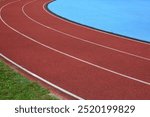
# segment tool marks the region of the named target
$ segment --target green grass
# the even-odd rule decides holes
[[[0,99],[3,100],[53,100],[58,99],[58,98],[49,92],[50,91],[42,87],[38,84],[34,82],[29,80],[18,73],[12,69],[2,61],[0,59]]]

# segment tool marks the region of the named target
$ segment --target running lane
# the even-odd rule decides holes
[[[3,22],[4,22],[20,32],[20,34],[18,34],[7,27],[1,22],[3,28],[2,29],[3,38],[0,40],[0,44],[1,52],[5,55],[13,60],[22,66],[39,75],[51,82],[83,98],[88,99],[150,99],[150,93],[146,91],[150,90],[150,86],[127,78],[100,68],[99,65],[103,68],[108,68],[118,73],[122,72],[121,74],[129,75],[143,81],[149,82],[148,76],[150,76],[148,72],[150,65],[148,60],[143,59],[131,56],[104,48],[88,43],[83,42],[44,27],[34,22],[21,11],[24,5],[30,1],[15,2],[6,6],[2,9],[1,14]],[[35,15],[34,7],[29,6],[25,7],[29,16],[32,10]],[[50,48],[47,48],[32,40],[31,38],[39,42],[48,46]],[[45,18],[49,19],[49,15],[45,12],[48,16],[46,17],[42,17],[35,16],[42,20],[43,22]],[[39,14],[45,10],[39,9],[38,13],[36,8],[36,12]],[[37,5],[42,7],[41,1],[37,1],[36,4],[40,3]],[[144,46],[149,47],[147,44],[139,43]],[[129,61],[125,64],[122,64],[124,60]],[[130,70],[137,71],[132,73]],[[62,52],[61,53],[55,50],[56,49]],[[34,19],[35,17],[33,14],[32,16]],[[18,21],[22,21],[19,24]],[[9,33],[11,35],[5,35]],[[43,3],[47,1],[42,1]],[[27,35],[26,37],[23,35]],[[110,57],[112,58],[110,61]],[[7,33],[4,32],[7,31]]]
[[[68,53],[72,55],[83,59],[84,60],[89,61],[97,65],[100,65],[106,68],[108,68],[112,70],[117,71],[121,73],[127,74],[131,76],[137,75],[137,73],[141,74],[140,78],[145,79],[149,82],[149,75],[148,71],[145,71],[146,75],[141,73],[142,69],[145,70],[148,70],[149,68],[149,60],[144,60],[140,58],[123,53],[117,52],[113,50],[95,45],[90,43],[85,42],[85,41],[81,41],[81,39],[83,40],[83,38],[80,38],[80,40],[76,37],[70,36],[72,35],[66,35],[69,33],[61,32],[59,31],[61,30],[57,30],[54,28],[50,26],[52,25],[47,25],[43,26],[40,22],[35,21],[33,15],[29,15],[28,13],[31,13],[26,11],[27,8],[25,7],[30,7],[30,8],[27,9],[30,10],[34,11],[34,9],[30,9],[31,7],[32,6],[29,5],[33,2],[28,2],[30,3],[25,4],[22,9],[26,16],[29,18],[34,22],[42,26],[43,27],[53,31],[66,37],[62,39],[63,38],[58,39],[57,44],[60,44],[56,47],[61,49],[58,49]],[[84,49],[85,50],[80,51],[83,47]],[[109,57],[110,58],[111,56],[112,60],[110,61]],[[119,61],[124,61],[124,63],[122,63]],[[55,40],[56,42],[57,38],[55,38]],[[147,69],[143,69],[143,66],[145,68]],[[68,49],[68,48],[72,48],[73,49]],[[66,38],[71,37],[68,39]],[[34,8],[34,5],[33,7],[31,8]],[[46,41],[51,41],[49,40],[48,40]],[[126,61],[123,60],[127,59],[126,60]],[[119,67],[122,66],[122,68]],[[66,45],[63,44],[68,44]],[[37,4],[36,6],[38,6]],[[42,17],[44,17],[43,15]],[[70,40],[71,38],[71,42]],[[86,49],[85,47],[86,45]],[[139,65],[140,63],[140,67]]]
[[[114,49],[121,50],[125,52],[129,52],[129,53],[137,55],[148,58],[150,59],[150,52],[149,54],[150,48],[150,44],[149,43],[145,43],[122,37],[99,31],[95,30],[69,22],[51,13],[46,12],[45,7],[44,9],[42,8],[47,6],[45,5],[49,3],[49,1],[47,0],[43,1],[41,1],[35,2],[37,1],[32,1],[25,7],[25,11],[37,21],[41,23],[63,32],[67,32],[66,33],[89,41],[94,42],[101,45],[113,48]],[[32,7],[33,12],[30,12],[30,8],[29,10],[28,7]],[[39,9],[38,12],[37,11],[36,13],[37,9]],[[45,4],[42,3],[45,2]],[[41,17],[43,18],[38,18]],[[68,27],[70,28],[65,28]]]

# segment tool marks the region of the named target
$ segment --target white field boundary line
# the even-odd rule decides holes
[[[48,81],[41,77],[30,71],[16,63],[7,57],[0,53],[0,56],[6,60],[20,69],[29,74],[35,78],[51,86],[64,93],[70,96],[80,100],[84,100],[84,99],[66,90],[62,88],[61,88],[58,86]]]
[[[48,4],[51,0],[50,1],[45,3],[43,8],[46,12],[52,16],[64,21],[74,25],[76,25],[80,27],[81,27],[92,30],[92,31],[99,32],[109,35],[116,37],[121,37],[121,38],[126,40],[135,42],[140,43],[147,45],[150,45],[149,43],[141,42],[143,41],[138,41],[133,39],[129,39],[125,37],[116,35],[114,34],[109,33],[98,30],[92,29],[92,28],[81,25],[80,25],[76,23],[71,22],[67,20],[61,18],[55,15],[50,13],[49,11],[45,9],[46,4]]]
[[[3,8],[4,8],[9,5],[13,3],[17,2],[19,1],[14,1],[16,2],[12,2],[5,5],[0,9],[0,18],[3,23],[9,28],[22,36],[31,41],[38,44],[39,45],[44,47],[55,52],[68,57],[69,58],[74,59],[72,60],[76,60],[82,63],[84,63],[93,67],[96,68],[109,72],[113,74],[115,74],[128,79],[141,83],[146,85],[150,85],[150,83],[146,81],[140,80],[134,77],[123,74],[109,69],[103,67],[92,63],[81,59],[71,55],[63,52],[54,48],[51,47],[39,42],[36,40],[26,35],[15,29],[5,22],[2,17],[1,13]]]
[[[139,59],[146,60],[150,62],[150,58],[148,58],[137,55],[127,52],[116,49],[106,46],[93,42],[87,40],[79,37],[75,36],[72,35],[56,29],[49,26],[43,24],[35,20],[28,15],[27,14],[24,9],[26,6],[35,1],[36,1],[38,0],[34,0],[32,1],[31,1],[27,3],[22,7],[22,11],[25,16],[34,22],[46,28],[59,33],[69,37],[73,38],[77,40],[91,44],[96,46],[111,50],[112,51],[114,51],[124,54],[134,57],[138,58]],[[44,8],[44,5],[43,6]]]

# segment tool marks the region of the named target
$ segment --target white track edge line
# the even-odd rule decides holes
[[[44,9],[47,13],[53,16],[62,20],[66,22],[68,22],[75,25],[88,29],[92,30],[96,32],[100,32],[106,34],[117,37],[120,37],[127,40],[136,42],[141,43],[146,45],[150,45],[149,43],[147,43],[140,41],[132,39],[128,39],[127,37],[120,36],[113,34],[105,32],[98,30],[92,29],[92,28],[81,25],[77,24],[67,20],[61,19],[63,18],[58,17],[53,14],[52,14],[45,9]],[[49,3],[50,2],[46,2],[45,5]]]
[[[47,84],[51,86],[64,93],[70,96],[80,100],[84,100],[84,99],[66,90],[48,81],[38,75],[37,75],[34,73],[21,66],[10,59],[4,55],[0,53],[0,56],[6,60],[20,69],[24,71],[37,79],[38,79]]]
[[[90,43],[88,44],[96,45],[96,46],[111,50],[124,54],[135,57],[141,59],[145,60],[150,61],[150,58],[148,58],[137,55],[127,52],[123,51],[113,48],[99,44],[91,41],[89,41],[85,39],[72,35],[64,32],[56,29],[49,26],[47,26],[35,20],[28,15],[27,14],[24,9],[25,7],[26,6],[31,3],[35,1],[36,1],[38,0],[35,0],[31,1],[27,3],[22,7],[22,11],[25,16],[34,22],[46,28],[54,31],[67,36],[73,38],[74,38],[83,42]],[[45,5],[44,3],[43,8]]]
[[[99,69],[101,69],[108,72],[121,76],[126,78],[132,80],[139,82],[143,84],[150,85],[150,83],[142,80],[140,80],[136,78],[123,74],[120,73],[109,69],[103,67],[92,63],[81,59],[74,56],[68,54],[56,49],[51,47],[39,42],[28,36],[20,32],[9,25],[4,21],[1,15],[1,12],[3,8],[10,4],[12,3],[10,3],[5,5],[0,9],[0,18],[5,25],[17,33],[30,40],[46,48],[56,52],[63,55],[76,60],[89,65],[95,67]],[[16,2],[11,2],[14,3]]]

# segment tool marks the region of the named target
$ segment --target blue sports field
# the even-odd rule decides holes
[[[48,7],[51,11],[60,16],[68,19],[75,22],[95,28],[106,31],[125,36],[137,39],[144,41],[150,42],[150,0],[99,0],[57,0],[52,3],[48,5]]]

